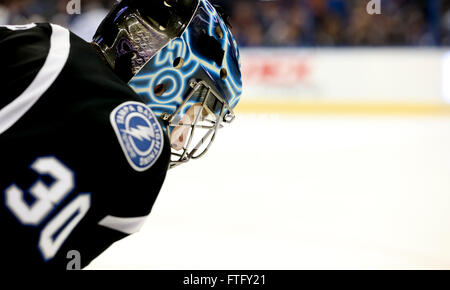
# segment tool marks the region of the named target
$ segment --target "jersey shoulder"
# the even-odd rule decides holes
[[[32,24],[20,26],[0,26],[0,64],[0,81],[2,84],[2,95],[0,98],[0,109],[12,101],[26,89],[34,79],[41,68],[44,64],[50,48],[50,39],[52,32],[51,28],[49,24]]]

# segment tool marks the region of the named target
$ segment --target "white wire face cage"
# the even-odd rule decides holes
[[[229,124],[235,119],[235,115],[232,109],[222,97],[210,86],[204,81],[190,81],[191,90],[181,106],[172,114],[164,113],[160,116],[166,124],[166,128],[170,138],[171,148],[171,160],[169,168],[171,169],[192,159],[197,159],[205,155],[216,137],[218,130],[224,127],[224,124]]]

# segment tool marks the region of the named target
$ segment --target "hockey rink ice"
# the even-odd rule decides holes
[[[230,128],[221,130],[214,145],[204,158],[169,171],[166,182],[145,225],[140,232],[115,244],[91,264],[87,269],[232,269],[247,270],[282,269],[450,269],[450,116],[360,116],[338,115],[248,115],[239,115]]]

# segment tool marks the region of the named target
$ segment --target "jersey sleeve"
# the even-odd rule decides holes
[[[26,89],[33,80],[43,65],[49,52],[51,30],[48,25],[41,24],[39,25],[31,24],[24,26],[0,26],[0,88],[1,92],[0,97],[0,109],[10,103]]]

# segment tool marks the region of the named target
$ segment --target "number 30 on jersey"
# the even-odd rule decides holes
[[[31,169],[41,175],[50,175],[55,181],[49,186],[38,180],[27,192],[36,200],[30,205],[24,198],[25,191],[14,184],[10,185],[5,191],[5,195],[6,205],[9,209],[22,224],[29,226],[38,226],[44,221],[73,190],[75,186],[74,181],[74,173],[55,157],[41,157],[31,164]],[[82,193],[77,196],[46,224],[41,231],[38,246],[45,261],[52,259],[73,230],[86,214],[90,207],[91,196],[87,193]],[[56,237],[53,236],[57,233]]]

